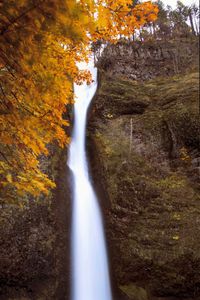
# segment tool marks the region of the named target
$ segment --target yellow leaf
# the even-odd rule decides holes
[[[6,177],[7,181],[10,183],[12,183],[12,175],[11,174],[7,174]]]
[[[173,236],[172,239],[175,240],[179,240],[179,236]]]

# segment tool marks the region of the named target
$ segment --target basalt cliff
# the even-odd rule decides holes
[[[111,269],[117,296],[121,290],[121,298],[135,300],[160,299],[199,299],[200,293],[200,255],[199,250],[200,238],[200,151],[198,88],[199,84],[197,47],[194,40],[191,44],[171,42],[155,44],[134,44],[124,43],[108,47],[99,60],[99,88],[90,110],[88,132],[88,146],[94,183],[101,199],[104,210]],[[120,300],[120,295],[115,297]]]

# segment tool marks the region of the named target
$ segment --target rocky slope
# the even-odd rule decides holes
[[[88,131],[89,141],[88,146],[94,183],[102,201],[106,218],[107,235],[114,286],[117,290],[115,299],[145,300],[150,299],[199,299],[200,293],[200,255],[199,251],[200,239],[200,155],[199,148],[200,144],[198,106],[198,73],[192,73],[166,78],[157,78],[151,81],[141,82],[131,80],[119,73],[105,72],[100,73],[100,87],[91,107]],[[119,291],[128,298],[120,298]]]

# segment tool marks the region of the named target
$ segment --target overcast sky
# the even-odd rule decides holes
[[[169,5],[174,8],[176,7],[176,5],[177,1],[175,0],[162,0],[165,5]],[[181,0],[182,3],[186,5],[190,5],[194,3],[197,5],[199,5],[199,1],[197,0]]]

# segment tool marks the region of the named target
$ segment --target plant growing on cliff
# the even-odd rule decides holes
[[[80,84],[84,80],[90,81],[90,73],[80,71],[75,63],[87,60],[91,42],[101,39],[113,42],[117,41],[119,34],[126,36],[132,35],[133,31],[148,22],[156,19],[158,10],[150,1],[132,7],[132,0],[100,0],[96,1],[86,0],[17,0],[11,1],[1,1],[0,6],[0,124],[0,184],[4,194],[15,197],[16,193],[23,195],[27,192],[37,197],[41,192],[45,193],[56,185],[40,170],[39,159],[42,154],[48,155],[47,145],[55,142],[63,148],[70,140],[63,129],[70,124],[63,117],[66,111],[66,104],[73,103],[72,81]]]

